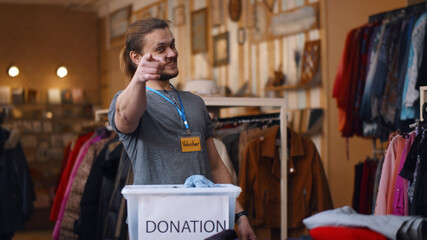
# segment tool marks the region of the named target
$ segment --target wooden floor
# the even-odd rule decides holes
[[[15,234],[12,240],[51,240],[52,238],[52,231],[23,231],[21,232],[15,232]]]

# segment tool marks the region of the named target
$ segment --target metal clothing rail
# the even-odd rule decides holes
[[[94,116],[95,114],[95,121],[97,122],[101,121],[101,117],[105,115],[108,115],[109,109],[99,109],[101,110],[96,110]]]
[[[379,22],[385,19],[399,16],[404,15],[417,15],[422,13],[426,11],[427,9],[427,2],[422,2],[424,3],[421,3],[402,8],[396,9],[390,11],[384,12],[369,16],[369,22]]]
[[[202,97],[205,102],[206,106],[217,107],[245,107],[243,106],[252,107],[280,107],[280,128],[281,148],[282,150],[280,155],[281,161],[281,194],[280,192],[281,200],[281,239],[287,239],[287,194],[288,190],[287,185],[287,141],[286,103],[285,98],[248,98],[226,97]]]
[[[279,120],[280,114],[281,113],[270,113],[266,114],[247,115],[225,118],[216,118],[211,120],[218,123],[236,123],[234,122],[241,123],[247,123],[264,121],[275,120]]]

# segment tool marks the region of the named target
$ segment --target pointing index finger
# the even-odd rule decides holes
[[[152,55],[151,53],[146,53],[148,54],[143,55],[142,59],[148,61],[152,61],[153,60]]]
[[[157,57],[153,57],[153,59],[163,64],[166,64],[165,58],[163,57],[164,58],[160,57],[159,57],[155,56]]]

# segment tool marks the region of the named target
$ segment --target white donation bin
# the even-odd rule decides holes
[[[128,185],[123,188],[122,193],[127,201],[129,236],[131,240],[158,240],[162,239],[187,240],[199,240],[204,239],[224,230],[234,228],[234,220],[236,199],[241,191],[240,187],[230,184],[216,184],[215,187],[207,188],[185,188],[184,185]]]

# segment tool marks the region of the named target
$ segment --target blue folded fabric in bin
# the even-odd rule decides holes
[[[215,184],[211,181],[202,175],[193,175],[189,177],[188,177],[185,182],[184,185],[186,188],[206,188],[215,187]]]

